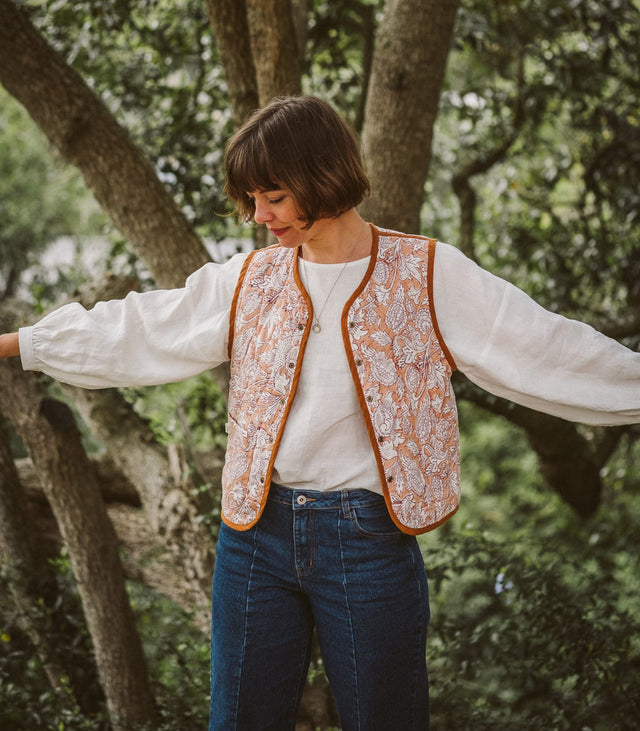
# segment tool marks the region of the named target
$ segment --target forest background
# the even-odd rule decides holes
[[[188,274],[210,259],[266,243],[256,229],[237,226],[222,192],[223,143],[250,111],[279,93],[314,93],[332,102],[360,134],[373,188],[362,215],[380,225],[430,235],[457,245],[483,266],[518,285],[551,310],[588,322],[637,351],[640,344],[640,3],[636,0],[439,1],[433,0],[139,0],[0,0],[0,255],[0,331],[27,323],[61,302],[76,299],[85,305],[138,288],[181,286]],[[219,514],[219,481],[224,442],[226,369],[166,387],[88,392],[62,386],[10,363],[0,364],[0,729],[204,729],[208,710],[208,602]],[[491,396],[456,377],[463,443],[463,505],[457,517],[420,540],[430,580],[432,612],[428,649],[434,729],[633,729],[640,711],[640,427],[587,428],[533,412]],[[338,725],[319,655],[314,655],[297,728],[331,728]],[[73,253],[65,262],[55,258],[62,244]]]

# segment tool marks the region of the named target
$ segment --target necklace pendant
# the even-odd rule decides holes
[[[312,328],[314,332],[318,333],[321,331],[321,327],[318,321],[313,326]]]

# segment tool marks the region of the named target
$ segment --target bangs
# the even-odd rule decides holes
[[[279,189],[283,184],[278,172],[276,162],[268,150],[268,146],[263,143],[262,134],[245,138],[242,144],[238,144],[228,149],[225,162],[227,175],[225,187],[225,191],[236,205],[237,211],[241,218],[245,220],[250,219],[254,213],[254,206],[253,199],[247,194],[253,191],[266,191]]]

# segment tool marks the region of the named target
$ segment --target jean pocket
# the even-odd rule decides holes
[[[359,534],[371,537],[386,538],[401,537],[403,534],[394,523],[385,504],[365,506],[356,506],[351,508],[350,512],[354,527]]]

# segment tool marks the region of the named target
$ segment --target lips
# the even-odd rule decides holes
[[[288,231],[290,227],[286,227],[284,228],[270,228],[271,233],[278,238],[282,236]]]

